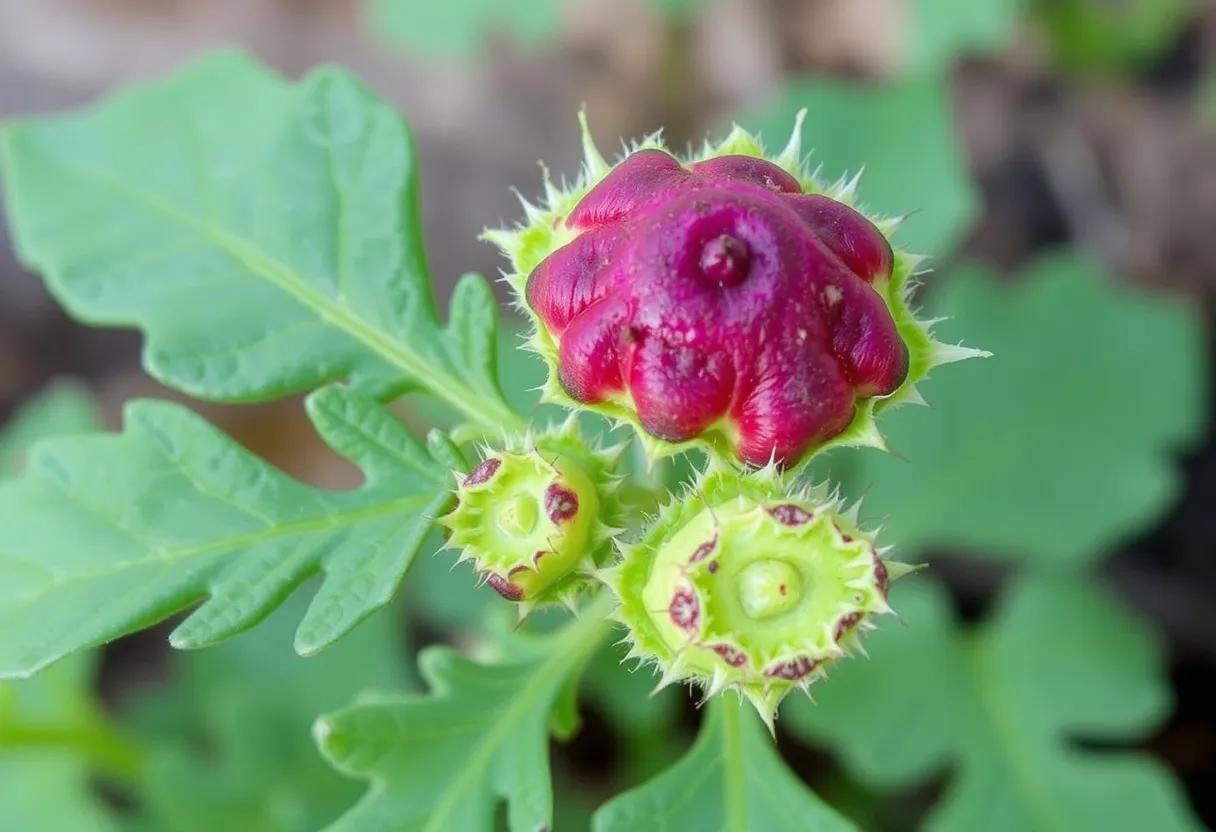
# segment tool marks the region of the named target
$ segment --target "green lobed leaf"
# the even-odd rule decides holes
[[[785,135],[798,110],[807,108],[807,135],[811,137],[811,163],[822,165],[821,178],[827,179],[864,172],[859,184],[859,203],[871,213],[899,216],[911,214],[896,232],[896,241],[906,248],[939,256],[957,245],[979,212],[979,198],[967,172],[965,157],[956,134],[948,85],[940,78],[926,76],[880,85],[807,77],[790,80],[773,103],[745,119],[771,140]]]
[[[80,654],[32,679],[0,683],[0,816],[7,827],[34,832],[69,829],[73,832],[107,832],[115,828],[106,807],[91,787],[91,778],[96,767],[127,771],[136,765],[133,751],[112,731],[92,693],[96,656]],[[97,411],[84,389],[64,380],[53,384],[19,410],[0,431],[0,478],[16,470],[19,460],[30,445],[48,436],[91,429],[98,421]]]
[[[593,832],[629,832],[642,829],[658,832],[749,832],[754,829],[769,832],[846,832],[857,828],[825,804],[786,767],[769,736],[750,707],[719,696],[710,704],[698,738],[688,753],[672,767],[641,786],[612,799],[595,814]]]
[[[1098,830],[1199,830],[1180,788],[1161,765],[1141,754],[1088,752],[1076,746],[1077,739],[1127,743],[1143,736],[1164,718],[1170,706],[1159,647],[1141,625],[1120,607],[1080,579],[1022,579],[1005,594],[995,614],[979,630],[965,631],[954,619],[945,592],[928,581],[906,581],[895,586],[893,604],[907,620],[907,628],[882,628],[866,641],[872,660],[844,665],[816,692],[815,703],[795,701],[782,712],[788,726],[801,735],[831,745],[856,775],[881,788],[905,787],[951,767],[949,786],[927,820],[926,828],[945,831]]]
[[[37,447],[24,476],[0,486],[0,667],[0,677],[29,674],[60,657],[147,626],[206,598],[170,635],[175,647],[198,647],[212,644],[255,625],[307,578],[320,572],[324,577],[295,635],[296,650],[307,655],[327,646],[391,598],[447,495],[448,470],[431,459],[401,424],[375,403],[345,388],[328,387],[309,398],[309,412],[325,441],[364,470],[365,486],[352,491],[331,492],[309,487],[280,473],[180,405],[145,400],[128,405],[122,434],[56,439]]]
[[[471,420],[500,429],[522,426],[499,392],[494,366],[496,307],[483,278],[466,275],[455,293],[450,324],[442,326],[432,294],[420,230],[416,162],[408,129],[394,111],[339,69],[321,69],[292,85],[242,55],[224,52],[200,60],[161,84],[128,90],[78,114],[16,123],[0,134],[0,156],[13,236],[23,262],[44,275],[52,291],[74,316],[90,324],[140,327],[146,334],[144,364],[160,381],[201,398],[237,401],[266,400],[346,377],[380,394],[413,382]]]
[[[994,358],[966,363],[927,382],[933,410],[909,408],[893,415],[887,423],[888,446],[905,458],[862,452],[853,459],[852,479],[858,493],[866,492],[863,514],[882,520],[885,536],[908,552],[936,546],[994,554],[1039,567],[1073,568],[1095,559],[1121,539],[1148,527],[1166,511],[1179,493],[1180,481],[1172,457],[1200,437],[1206,427],[1206,351],[1198,315],[1176,299],[1121,286],[1077,256],[1062,254],[1040,259],[1018,281],[1001,282],[978,269],[968,269],[937,286],[931,309],[952,320],[940,329],[993,352]]]
[[[75,654],[27,680],[0,682],[0,812],[5,826],[29,832],[83,832],[239,829],[243,832],[287,832],[315,828],[332,818],[357,795],[356,787],[326,766],[312,748],[307,730],[317,712],[340,705],[367,688],[398,689],[409,682],[400,623],[385,610],[371,617],[340,643],[316,658],[300,659],[289,650],[290,632],[308,604],[297,594],[271,616],[266,625],[215,649],[178,657],[168,689],[142,695],[133,713],[116,722],[106,717],[93,691],[98,653]],[[19,411],[0,434],[3,456],[15,458],[36,439],[94,427],[99,416],[82,387],[59,381]],[[131,812],[118,813],[92,789],[96,776],[119,783],[135,802]]]
[[[568,682],[604,636],[608,597],[602,597],[583,612],[581,619],[539,643],[540,647],[530,659],[504,664],[478,664],[442,647],[422,652],[420,668],[431,689],[430,695],[360,704],[321,718],[313,729],[322,752],[342,773],[372,781],[362,801],[329,828],[330,832],[492,831],[498,802],[506,799],[508,826],[517,832],[548,828],[552,821],[552,792],[548,755],[549,733],[557,709],[559,727],[572,728]]]
[[[316,753],[308,732],[315,715],[372,692],[399,691],[411,686],[402,626],[396,611],[388,607],[371,616],[337,644],[316,657],[298,658],[289,647],[291,631],[307,603],[294,596],[260,627],[211,650],[175,655],[173,680],[163,689],[147,691],[128,721],[149,750],[149,762],[137,789],[141,828],[187,832],[234,830],[241,832],[292,832],[317,829],[337,817],[358,795],[358,785],[334,772]]]

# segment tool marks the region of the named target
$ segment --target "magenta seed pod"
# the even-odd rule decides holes
[[[665,455],[695,444],[730,462],[758,468],[772,461],[788,469],[833,443],[882,445],[873,417],[878,410],[902,400],[918,400],[914,386],[932,366],[976,353],[936,343],[908,307],[915,257],[894,250],[887,236],[897,223],[869,218],[851,204],[856,179],[825,189],[802,167],[800,120],[785,151],[769,159],[755,139],[738,128],[722,143],[690,158],[678,159],[652,136],[610,168],[584,134],[586,162],[582,179],[566,191],[547,181],[545,206],[525,205],[528,222],[514,229],[486,232],[512,260],[511,283],[536,326],[531,344],[550,364],[546,398],[569,406],[594,410],[634,426],[651,456]]]

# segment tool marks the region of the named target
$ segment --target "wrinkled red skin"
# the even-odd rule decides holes
[[[870,284],[891,274],[893,253],[883,234],[855,210],[823,196],[804,194],[795,178],[766,160],[725,155],[686,167],[661,150],[642,150],[631,155],[585,196],[564,222],[580,234],[541,262],[528,278],[526,299],[558,344],[560,383],[573,399],[600,404],[628,390],[644,430],[671,443],[693,439],[725,416],[738,433],[738,459],[753,466],[796,463],[809,448],[841,432],[853,418],[856,400],[892,393],[906,377],[909,356],[884,302]]]

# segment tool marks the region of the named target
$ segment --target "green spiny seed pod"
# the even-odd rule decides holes
[[[485,581],[503,597],[519,603],[521,617],[536,605],[556,601],[570,605],[607,555],[622,512],[616,494],[621,480],[614,472],[620,449],[601,451],[582,439],[572,418],[556,431],[525,439],[516,446],[500,450],[486,449],[483,460],[470,473],[457,475],[456,506],[438,521],[450,531],[447,546],[461,550],[460,561],[470,560]]]
[[[885,600],[889,581],[911,569],[905,565],[884,561],[872,535],[858,529],[855,510],[844,512],[840,503],[820,489],[791,493],[774,465],[745,476],[721,466],[711,468],[692,489],[668,504],[636,544],[624,546],[621,562],[601,574],[620,599],[616,618],[628,628],[632,657],[653,662],[663,674],[659,686],[685,680],[704,686],[707,698],[729,687],[748,697],[770,727],[780,700],[794,688],[805,690],[837,659],[857,647],[860,632],[872,628],[871,617],[892,611]]]

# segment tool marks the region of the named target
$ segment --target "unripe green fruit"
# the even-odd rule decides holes
[[[570,603],[604,558],[620,512],[615,496],[619,480],[613,473],[616,452],[601,452],[591,447],[576,433],[572,421],[556,432],[528,440],[516,449],[488,450],[482,462],[466,475],[458,476],[455,508],[438,521],[450,530],[448,546],[461,550],[460,561],[470,560],[483,579],[504,598],[521,603],[521,614],[537,604],[552,601]]]
[[[872,536],[858,529],[854,516],[821,491],[790,493],[773,467],[746,476],[724,468],[712,469],[689,493],[671,503],[637,544],[625,547],[621,563],[602,574],[621,601],[616,617],[630,629],[633,656],[652,661],[663,671],[662,685],[677,681],[697,682],[711,695],[731,686],[748,697],[770,725],[780,700],[794,688],[805,689],[857,643],[858,633],[872,627],[870,617],[891,611],[886,600],[888,581],[909,567],[884,562]]]

